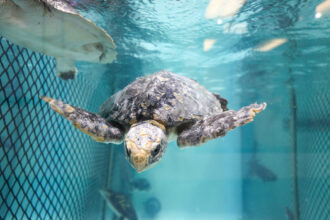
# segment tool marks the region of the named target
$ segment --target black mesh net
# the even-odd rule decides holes
[[[311,86],[310,84],[303,83],[296,91],[302,94],[302,96],[297,96],[297,104],[298,128],[297,132],[298,152],[299,157],[297,161],[299,182],[298,181],[299,203],[299,207],[301,220],[318,219],[329,219],[329,206],[330,196],[329,189],[330,185],[329,178],[329,157],[330,135],[329,129],[330,123],[329,102],[330,104],[330,86],[324,83],[319,83]],[[323,73],[328,75],[316,74],[312,77],[315,82],[324,82],[325,78],[329,82],[330,78],[328,73]]]
[[[330,87],[326,84],[330,79],[329,73],[320,71],[312,75],[301,77],[297,76],[293,77],[288,73],[282,84],[275,84],[278,88],[267,88],[263,85],[272,84],[272,78],[262,72],[252,73],[239,83],[244,90],[244,104],[255,100],[268,102],[267,110],[261,114],[258,122],[242,128],[243,158],[243,164],[242,169],[245,175],[243,183],[243,205],[244,219],[296,219],[301,220],[328,219],[330,195],[329,190],[329,156],[330,136],[329,129]],[[262,84],[262,89],[258,89],[259,95],[253,90],[249,90],[257,87]],[[261,116],[265,119],[260,120]]]
[[[109,157],[104,155],[110,155],[110,147],[97,144],[87,136],[79,132],[59,115],[52,111],[44,102],[40,100],[39,95],[45,95],[64,100],[69,103],[76,104],[83,108],[97,109],[99,102],[91,98],[96,85],[91,85],[92,82],[80,77],[73,81],[69,82],[62,81],[55,76],[54,69],[55,63],[53,59],[14,45],[0,37],[0,145],[0,219],[88,219],[101,217],[103,204],[98,190],[105,186],[108,172]]]
[[[5,38],[0,38],[0,192],[0,219],[100,219],[112,216],[98,192],[100,188],[111,185],[118,189],[128,188],[127,179],[133,174],[124,158],[120,148],[113,149],[108,146],[96,143],[73,127],[70,123],[54,112],[40,99],[38,95],[47,95],[95,112],[104,99],[94,95],[98,82],[81,76],[73,81],[65,82],[56,77],[54,71],[55,63],[53,59],[11,44]],[[245,219],[262,219],[274,217],[281,219],[290,218],[291,214],[297,219],[327,219],[329,198],[328,148],[329,144],[329,86],[324,84],[314,86],[301,84],[295,91],[295,104],[292,106],[292,94],[290,89],[293,85],[277,89],[282,94],[275,94],[273,90],[262,86],[270,83],[261,71],[248,80],[244,79],[244,101],[243,105],[250,104],[251,101],[265,101],[270,104],[267,110],[263,113],[268,119],[242,128],[243,158],[243,169],[248,173],[243,182],[243,212]],[[257,167],[259,174],[251,177],[251,160],[255,156],[262,166]],[[255,86],[264,87],[263,98],[255,96]],[[277,180],[271,180],[271,172],[277,175]],[[296,119],[292,120],[292,109],[295,109]],[[110,95],[114,91],[104,91],[105,96]],[[275,101],[274,97],[284,97]],[[263,133],[272,134],[272,139],[267,135]],[[277,162],[272,164],[275,157]],[[130,67],[125,65],[126,71]]]

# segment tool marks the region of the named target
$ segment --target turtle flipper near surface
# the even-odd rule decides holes
[[[79,14],[79,12],[72,7],[67,0],[0,0],[0,35],[13,43],[40,53],[46,55],[56,58],[56,75],[64,80],[73,79],[77,73],[77,69],[75,66],[75,61],[84,61],[98,63],[111,63],[115,59],[117,54],[115,50],[116,47],[110,35],[104,30],[91,21]]]
[[[244,107],[237,111],[230,110],[215,115],[207,116],[201,120],[197,122],[189,128],[181,132],[178,137],[177,142],[180,147],[201,145],[209,140],[214,139],[218,137],[224,136],[228,131],[233,129],[239,126],[252,122],[255,115],[266,108],[266,103],[258,104],[255,103]]]
[[[72,122],[74,126],[84,133],[90,136],[94,140],[98,142],[113,143],[121,143],[123,139],[124,135],[124,131],[114,126],[107,122],[103,118],[98,115],[76,107],[70,105],[62,102],[62,101],[53,99],[48,97],[40,96],[43,100],[49,103],[50,107],[61,115],[68,120]]]

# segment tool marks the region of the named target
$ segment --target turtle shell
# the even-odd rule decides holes
[[[126,87],[109,98],[100,108],[100,115],[109,122],[116,122],[126,127],[138,122],[146,120],[155,120],[163,123],[168,127],[174,127],[183,123],[192,122],[198,120],[202,117],[208,115],[222,112],[223,109],[219,100],[220,96],[217,96],[207,90],[195,81],[186,77],[175,74],[168,71],[163,71],[153,74],[138,78]]]

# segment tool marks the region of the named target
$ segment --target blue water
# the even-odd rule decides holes
[[[206,19],[204,15],[209,1],[112,1],[99,5],[89,2],[90,10],[103,15],[99,23],[108,30],[118,47],[118,59],[114,64],[110,64],[107,77],[118,79],[118,91],[137,76],[153,73],[162,69],[166,69],[195,79],[211,91],[219,94],[229,100],[229,108],[237,109],[250,103],[266,101],[268,105],[267,110],[256,117],[254,122],[229,133],[223,138],[211,141],[201,147],[179,150],[175,143],[171,143],[161,163],[139,175],[149,179],[153,190],[149,193],[133,193],[133,201],[142,220],[147,218],[143,208],[143,202],[150,194],[160,200],[162,208],[156,219],[326,219],[325,209],[329,209],[329,192],[325,164],[328,164],[330,97],[330,69],[329,65],[330,25],[328,16],[315,19],[315,8],[323,1],[247,1],[233,18],[222,19],[222,23],[217,19]],[[259,52],[254,49],[262,43],[275,38],[283,38],[288,41],[269,52]],[[209,51],[203,51],[203,43],[205,39],[217,40]],[[104,10],[104,4],[110,7]]]
[[[229,101],[228,108],[236,110],[243,106],[256,102],[267,102],[267,109],[256,116],[254,122],[229,132],[225,137],[210,141],[202,146],[180,150],[174,142],[170,143],[161,162],[139,175],[125,162],[123,146],[97,144],[98,149],[112,149],[110,154],[97,153],[95,157],[88,157],[88,174],[82,173],[85,186],[92,186],[94,190],[73,192],[91,202],[84,208],[86,219],[94,218],[112,219],[113,213],[97,192],[98,187],[107,187],[129,195],[140,219],[181,220],[232,220],[327,219],[330,197],[329,188],[330,86],[330,18],[325,15],[315,19],[315,9],[322,1],[281,0],[257,1],[247,0],[235,16],[221,20],[204,18],[209,0],[157,0],[110,0],[76,0],[71,2],[84,15],[105,29],[112,37],[117,47],[117,61],[106,65],[78,62],[79,75],[76,83],[60,84],[66,91],[71,89],[84,96],[77,99],[65,93],[57,95],[95,113],[107,97],[123,88],[137,77],[165,69],[194,79],[211,91],[220,94]],[[127,182],[134,177],[145,178],[150,182],[151,190],[147,192],[131,191]],[[145,211],[145,201],[152,197],[157,198],[161,205],[160,211],[153,218]],[[286,43],[266,52],[256,51],[259,44],[277,38],[285,39]],[[110,170],[104,177],[97,174],[105,167],[97,166],[93,159],[110,159]],[[214,45],[207,51],[203,48],[205,39],[215,39]],[[63,134],[63,143],[70,142],[70,136],[79,132],[73,130],[71,134]],[[78,143],[73,151],[79,152]],[[86,149],[85,154],[92,152]]]

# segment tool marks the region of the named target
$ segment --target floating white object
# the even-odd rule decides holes
[[[319,18],[323,16],[325,14],[329,13],[330,11],[330,0],[327,0],[323,2],[317,6],[315,12],[316,10],[315,18]]]
[[[211,49],[215,43],[217,41],[214,39],[206,39],[205,38],[203,47],[204,51],[207,51]]]
[[[260,52],[266,52],[272,50],[277,47],[287,42],[289,40],[285,38],[276,38],[271,40],[270,40],[262,43],[258,45],[258,46],[253,49]]]
[[[205,16],[207,19],[222,18],[231,17],[235,15],[240,9],[244,4],[246,0],[210,0],[205,12]]]
[[[223,23],[222,19],[219,18],[217,21],[217,24],[222,24]]]
[[[318,18],[316,19],[321,18],[322,14],[323,13],[317,13],[315,14],[315,18]]]

